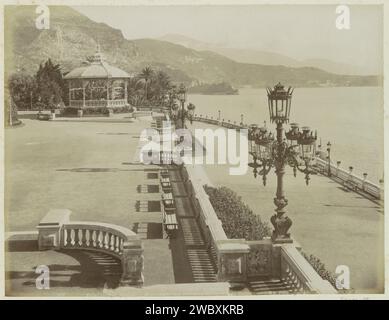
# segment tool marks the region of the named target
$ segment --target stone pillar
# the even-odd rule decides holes
[[[120,286],[142,286],[144,281],[143,274],[144,265],[143,248],[142,244],[140,239],[130,239],[123,243],[122,266],[123,271],[122,276],[120,283]]]
[[[60,249],[63,233],[62,232],[62,226],[68,222],[71,214],[71,211],[67,209],[51,209],[46,215],[40,222],[37,227],[38,231],[38,244],[39,250]]]
[[[72,98],[71,100],[72,85],[72,81],[70,80],[68,80],[69,92],[68,91],[69,98],[69,102],[68,106],[71,107],[71,102]]]
[[[282,274],[281,265],[281,248],[286,244],[280,243],[274,243],[273,241],[272,248],[272,277],[278,279],[280,279]],[[293,243],[287,245],[292,246],[293,246],[299,251],[301,250],[301,246],[298,242],[293,239]]]
[[[221,243],[217,243],[219,256],[218,259],[218,281],[228,281],[233,282],[242,283],[247,281],[247,256],[250,250],[249,246],[243,242],[231,241]]]
[[[281,278],[281,248],[283,244],[273,244],[272,251],[272,278],[279,279]]]

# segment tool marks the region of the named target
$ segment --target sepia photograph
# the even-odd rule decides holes
[[[3,120],[4,187],[3,191],[4,291],[5,298],[169,298],[208,297],[257,299],[384,296],[385,291],[384,138],[384,3],[371,1],[343,3],[214,3],[160,4],[153,2],[112,5],[108,0],[96,4],[70,3],[3,4]],[[158,314],[162,310],[150,309],[145,314]]]

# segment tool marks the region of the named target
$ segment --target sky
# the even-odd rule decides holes
[[[325,59],[364,67],[375,73],[382,72],[383,46],[383,26],[382,7],[378,5],[350,5],[350,30],[340,30],[336,28],[336,5],[243,5],[241,6],[129,6],[123,7],[89,6],[73,8],[95,21],[102,22],[122,31],[124,36],[128,39],[151,38],[158,38],[167,34],[178,34],[209,43],[231,48],[247,48],[279,53],[298,60],[313,59]]]

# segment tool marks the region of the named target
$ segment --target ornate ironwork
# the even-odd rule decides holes
[[[266,176],[274,166],[277,177],[277,191],[274,200],[276,214],[271,217],[271,222],[274,228],[272,237],[274,241],[282,243],[292,241],[288,232],[292,224],[292,220],[286,216],[286,208],[288,201],[284,196],[283,179],[286,165],[292,166],[295,177],[298,171],[305,173],[305,179],[307,186],[310,179],[310,175],[316,173],[310,167],[311,160],[314,159],[317,134],[312,132],[307,126],[300,129],[297,123],[292,123],[291,128],[288,132],[284,133],[283,124],[288,122],[290,112],[293,89],[290,86],[287,91],[279,82],[273,89],[267,88],[269,104],[270,121],[276,123],[276,140],[272,133],[267,130],[266,126],[261,128],[256,125],[250,125],[249,130],[248,137],[250,145],[250,153],[253,157],[253,162],[248,165],[253,168],[253,172],[255,179],[258,175],[262,176],[263,185],[266,185]]]
[[[176,122],[176,127],[185,128],[185,119],[188,119],[192,125],[194,115],[195,105],[189,102],[185,110],[186,95],[186,91],[185,85],[181,84],[178,89],[174,87],[169,93],[170,115],[171,119]],[[176,98],[181,105],[181,109],[176,103]]]

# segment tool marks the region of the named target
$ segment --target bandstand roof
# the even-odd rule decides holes
[[[87,65],[76,68],[69,72],[63,79],[86,79],[97,78],[101,79],[110,78],[130,78],[130,75],[126,72],[120,69],[110,65],[105,61],[103,56],[100,52],[99,47],[96,53],[92,56],[91,62],[88,62]]]

